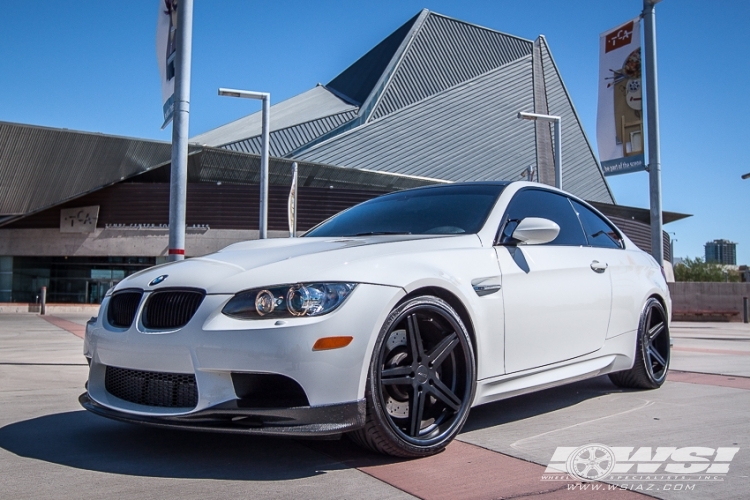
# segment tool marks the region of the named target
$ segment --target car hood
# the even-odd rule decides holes
[[[393,258],[410,256],[417,259],[420,253],[469,247],[480,247],[481,243],[476,235],[379,235],[365,237],[295,238],[254,240],[231,245],[216,253],[172,263],[155,266],[130,276],[117,285],[117,289],[134,288],[153,290],[161,288],[184,287],[205,289],[209,293],[234,293],[243,289],[289,283],[319,281],[349,281],[401,286],[398,272],[393,272]],[[161,276],[166,276],[159,284],[151,285],[152,281]],[[386,272],[381,263],[389,267]]]

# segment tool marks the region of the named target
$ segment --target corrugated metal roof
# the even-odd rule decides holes
[[[608,203],[614,203],[614,197],[606,181],[581,124],[570,97],[552,57],[544,37],[540,37],[540,44],[549,113],[561,117],[562,137],[563,188],[586,200]]]
[[[517,180],[525,167],[535,164],[534,128],[516,118],[519,110],[533,108],[531,55],[503,67],[464,83],[323,143],[300,155],[300,159],[344,166],[456,181],[483,180]]]
[[[359,105],[365,102],[368,97],[398,50],[420,14],[417,14],[340,74],[327,84],[327,87],[333,89]]]
[[[306,121],[299,119],[304,113],[296,108],[305,105],[309,92],[278,105],[289,125],[281,128],[275,121],[275,106],[272,112],[271,154],[336,165],[454,181],[502,179],[513,180],[529,165],[540,166],[545,158],[551,161],[551,135],[546,124],[525,125],[515,118],[518,111],[544,110],[563,117],[564,188],[588,200],[612,203],[613,199],[544,39],[540,37],[534,57],[534,42],[437,14],[424,9],[328,84],[330,91],[317,86],[315,95],[342,101],[337,95],[362,104],[361,108],[350,105],[337,113],[321,115]],[[219,138],[210,145],[226,145],[227,149],[258,154],[260,150],[260,113],[213,131]],[[195,138],[204,140],[210,133]]]
[[[399,109],[518,59],[531,53],[532,42],[430,12],[418,30],[371,115],[369,120],[377,120]]]
[[[516,180],[525,167],[536,164],[535,127],[516,118],[518,111],[534,109],[532,56],[528,55],[499,69],[437,94],[316,146],[300,154],[301,159],[339,165],[457,181],[478,180]],[[542,61],[550,113],[563,116],[563,157],[565,189],[587,200],[612,203],[613,199],[601,172],[546,45],[542,43]]]
[[[23,215],[44,209],[146,171],[171,160],[171,144],[167,143],[11,123],[0,122],[0,215]]]
[[[411,176],[358,169],[347,168],[306,161],[271,158],[269,162],[269,185],[291,186],[292,174],[292,162],[297,161],[298,165],[299,185],[310,187],[326,187],[381,190],[389,191],[429,185],[445,181],[421,178]],[[199,155],[199,166],[192,170],[189,181],[194,182],[218,182],[236,184],[260,184],[260,155],[230,151],[225,149],[204,147]]]
[[[271,132],[288,128],[321,119],[325,117],[358,110],[357,106],[347,102],[323,86],[319,85],[312,89],[296,96],[271,106],[270,113],[270,126]],[[219,146],[240,141],[256,136],[260,136],[262,131],[262,112],[258,111],[235,121],[191,138],[189,142],[211,146]]]
[[[171,143],[145,140],[3,122],[0,122],[0,226],[18,218],[50,208],[113,184],[142,175],[140,179],[152,182],[169,182]],[[191,182],[220,182],[246,184],[259,184],[260,156],[209,147],[199,148],[192,144],[188,161],[188,177]],[[442,181],[351,169],[300,161],[300,181],[303,185],[317,187],[343,187],[359,189],[391,190],[422,186]],[[291,181],[291,161],[274,158],[270,162],[271,184],[288,185]]]
[[[474,180],[514,180],[529,165],[539,166],[541,156],[536,140],[545,125],[520,122],[516,117],[518,111],[544,110],[548,113],[563,116],[563,173],[565,189],[588,200],[613,203],[611,194],[543,37],[537,41],[536,58],[532,55],[534,42],[515,37],[436,14],[425,12],[413,28],[414,33],[384,90],[367,121],[350,122],[287,155],[310,161],[457,181]],[[536,63],[536,94],[545,93],[543,104],[535,93],[532,61]],[[547,144],[547,156],[551,156],[551,144]]]
[[[300,147],[320,137],[341,125],[355,118],[357,114],[356,109],[340,113],[290,127],[271,132],[269,137],[270,147],[270,155],[277,157],[283,157]],[[260,135],[221,146],[226,149],[248,153],[260,154],[262,149],[262,139]]]

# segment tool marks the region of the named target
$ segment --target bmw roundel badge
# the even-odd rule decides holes
[[[149,284],[149,286],[153,286],[158,284],[164,281],[168,276],[169,275],[161,275],[153,279]]]

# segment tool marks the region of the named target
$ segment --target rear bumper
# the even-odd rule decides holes
[[[144,416],[120,411],[101,405],[84,393],[79,398],[79,403],[87,410],[98,415],[124,422],[190,430],[232,433],[287,436],[298,437],[316,435],[334,435],[364,427],[366,406],[364,399],[356,401],[328,405],[285,408],[243,408],[240,400],[234,400],[188,414],[171,416]]]

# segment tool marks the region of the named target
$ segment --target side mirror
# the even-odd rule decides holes
[[[521,244],[528,245],[536,245],[548,243],[554,240],[558,235],[560,231],[559,225],[549,219],[533,217],[527,217],[522,219],[515,229],[512,234],[512,238]]]

